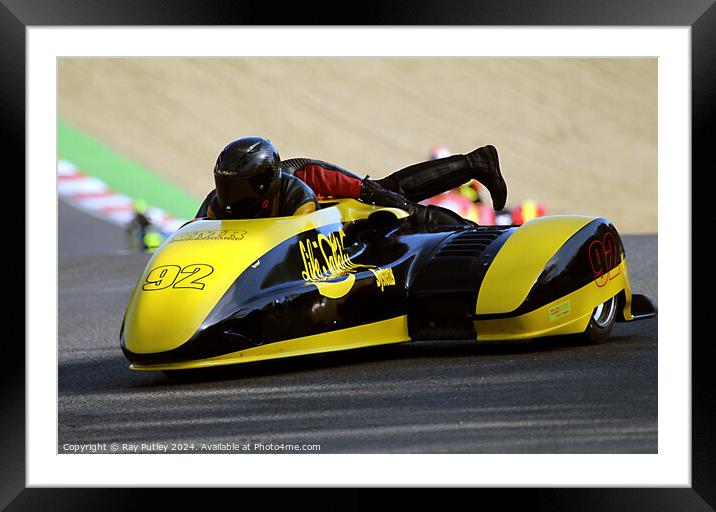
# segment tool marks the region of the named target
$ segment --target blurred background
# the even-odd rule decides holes
[[[147,203],[143,208],[158,206],[175,217],[190,216],[213,186],[212,170],[217,153],[232,139],[249,135],[260,135],[273,141],[283,158],[310,157],[329,161],[377,179],[407,165],[428,159],[432,147],[443,146],[453,153],[465,153],[485,144],[496,145],[509,190],[508,207],[532,198],[546,207],[548,214],[573,213],[608,217],[622,233],[657,233],[657,59],[293,58],[178,59],[174,58],[89,59],[59,59],[59,157],[66,177],[74,178],[73,169],[102,178],[113,190]],[[124,164],[111,166],[106,158],[86,158],[92,152],[107,152]],[[157,192],[172,188],[174,200]],[[131,181],[135,174],[145,179]]]

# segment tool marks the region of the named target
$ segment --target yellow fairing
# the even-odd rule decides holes
[[[620,271],[617,278],[610,280],[605,286],[599,287],[595,281],[534,311],[515,317],[481,320],[475,322],[478,341],[515,340],[562,334],[575,334],[584,332],[596,305],[601,304],[624,290],[629,300],[631,296],[626,273],[627,265],[625,259],[619,265]]]
[[[479,292],[476,309],[478,315],[509,313],[522,304],[547,263],[567,239],[595,218],[593,217],[565,216],[553,216],[534,219],[515,231],[500,250],[487,271]]]
[[[172,235],[158,250],[148,264],[130,299],[125,319],[124,340],[127,350],[136,353],[154,353],[175,349],[187,341],[199,328],[206,317],[239,275],[273,247],[297,234],[331,224],[363,219],[378,209],[391,211],[398,217],[407,216],[402,210],[375,207],[349,199],[337,200],[335,205],[309,214],[280,218],[241,220],[208,220],[191,223]]]
[[[343,350],[400,342],[409,341],[407,319],[406,315],[391,319],[349,328],[337,331],[329,332],[278,342],[212,358],[194,361],[153,365],[131,364],[130,368],[136,370],[169,370],[192,369],[288,357]]]

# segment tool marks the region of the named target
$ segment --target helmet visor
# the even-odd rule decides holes
[[[248,181],[254,193],[259,197],[264,197],[268,193],[275,178],[275,173],[272,171],[266,171],[249,178]]]
[[[253,217],[258,214],[261,209],[265,199],[269,199],[273,193],[274,173],[264,172],[251,177],[241,177],[219,174],[215,174],[215,179],[217,198],[222,208],[230,207],[233,214],[245,217]]]

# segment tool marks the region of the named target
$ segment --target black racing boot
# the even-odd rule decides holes
[[[470,166],[473,171],[472,177],[485,186],[490,193],[492,200],[494,211],[502,210],[505,206],[507,198],[507,186],[500,169],[497,151],[493,145],[488,145],[470,152],[466,156],[470,162]]]
[[[493,209],[498,210],[503,209],[506,203],[507,195],[507,187],[500,170],[497,152],[494,146],[489,145],[477,149],[465,155],[456,155],[445,158],[415,164],[395,172],[387,177],[376,181],[384,188],[403,195],[412,201],[419,202],[465,184],[474,178],[485,186],[490,193],[493,201]]]

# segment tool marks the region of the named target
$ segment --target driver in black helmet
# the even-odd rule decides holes
[[[406,210],[419,222],[434,224],[475,224],[444,208],[420,205],[418,202],[460,185],[473,179],[480,181],[492,193],[494,210],[504,209],[507,195],[507,187],[501,175],[497,153],[493,146],[481,147],[465,155],[457,155],[416,164],[400,170],[381,180],[362,179],[348,170],[321,160],[298,158],[281,161],[278,152],[270,141],[257,137],[246,137],[231,142],[219,154],[214,169],[215,189],[209,193],[197,213],[197,218],[223,219],[258,218],[298,215],[315,211],[318,207],[318,197],[353,198],[376,205],[396,207]]]

